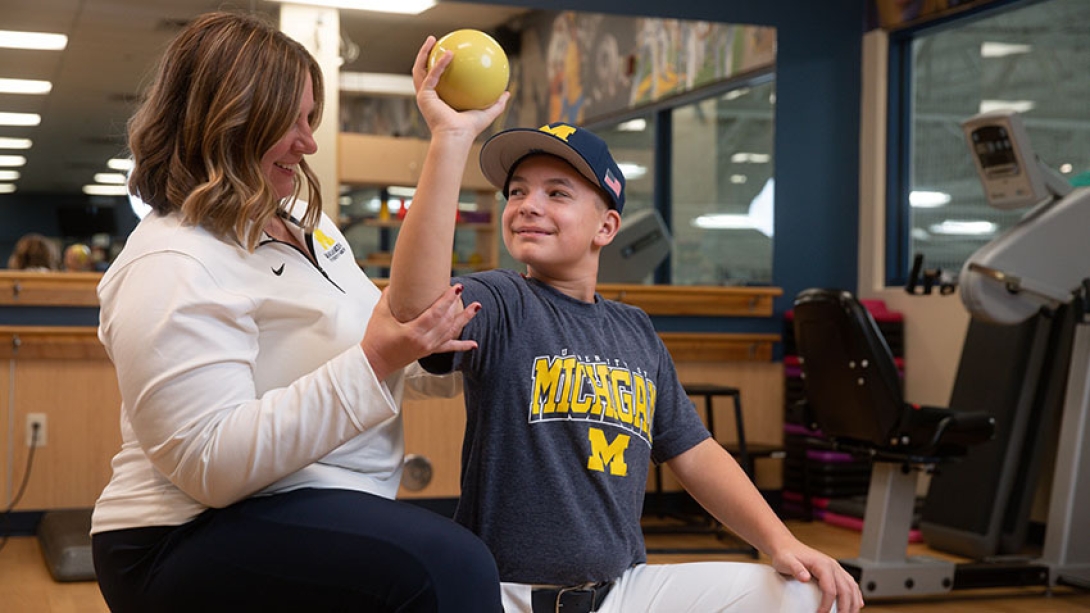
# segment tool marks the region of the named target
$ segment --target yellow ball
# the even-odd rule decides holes
[[[483,109],[492,105],[507,88],[510,72],[508,59],[501,46],[489,34],[473,29],[464,29],[454,31],[440,38],[430,52],[428,63],[429,71],[448,49],[455,54],[439,81],[435,91],[446,103],[456,110]]]

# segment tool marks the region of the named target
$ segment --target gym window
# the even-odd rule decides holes
[[[890,39],[889,179],[888,183],[887,282],[891,285],[904,285],[912,260],[922,254],[925,268],[940,269],[953,280],[970,254],[1014,225],[1026,211],[1002,211],[988,207],[959,124],[964,119],[989,109],[1008,108],[1020,111],[1033,146],[1042,161],[1076,185],[1090,185],[1090,75],[1085,70],[1090,63],[1086,24],[1090,23],[1090,4],[1084,0],[1048,0],[1032,2],[1011,2],[915,30],[892,33]]]
[[[661,284],[686,285],[767,285],[772,282],[773,196],[775,85],[773,72],[768,71],[669,101],[669,105],[591,126],[609,145],[627,180],[625,217],[652,206],[660,211],[673,237],[673,249],[667,263],[645,281]]]

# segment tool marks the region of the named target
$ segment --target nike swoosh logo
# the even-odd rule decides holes
[[[285,264],[282,263],[279,268],[273,268],[272,271],[276,276],[281,276],[283,273],[285,268]]]

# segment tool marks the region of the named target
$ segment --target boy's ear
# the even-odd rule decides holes
[[[619,230],[621,222],[621,215],[614,209],[610,208],[606,212],[598,231],[594,238],[594,244],[599,247],[603,247],[611,243]]]

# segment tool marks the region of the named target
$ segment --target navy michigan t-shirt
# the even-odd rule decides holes
[[[432,372],[463,371],[467,420],[462,456],[461,498],[454,518],[480,536],[494,553],[503,582],[568,585],[614,579],[632,565],[646,561],[640,518],[650,461],[663,462],[686,451],[710,436],[677,379],[671,358],[643,310],[597,297],[593,304],[575,300],[542,283],[507,270],[496,270],[453,279],[464,286],[464,302],[480,302],[483,308],[463,331],[463,337],[478,340],[478,350],[426,359],[423,364]]]

